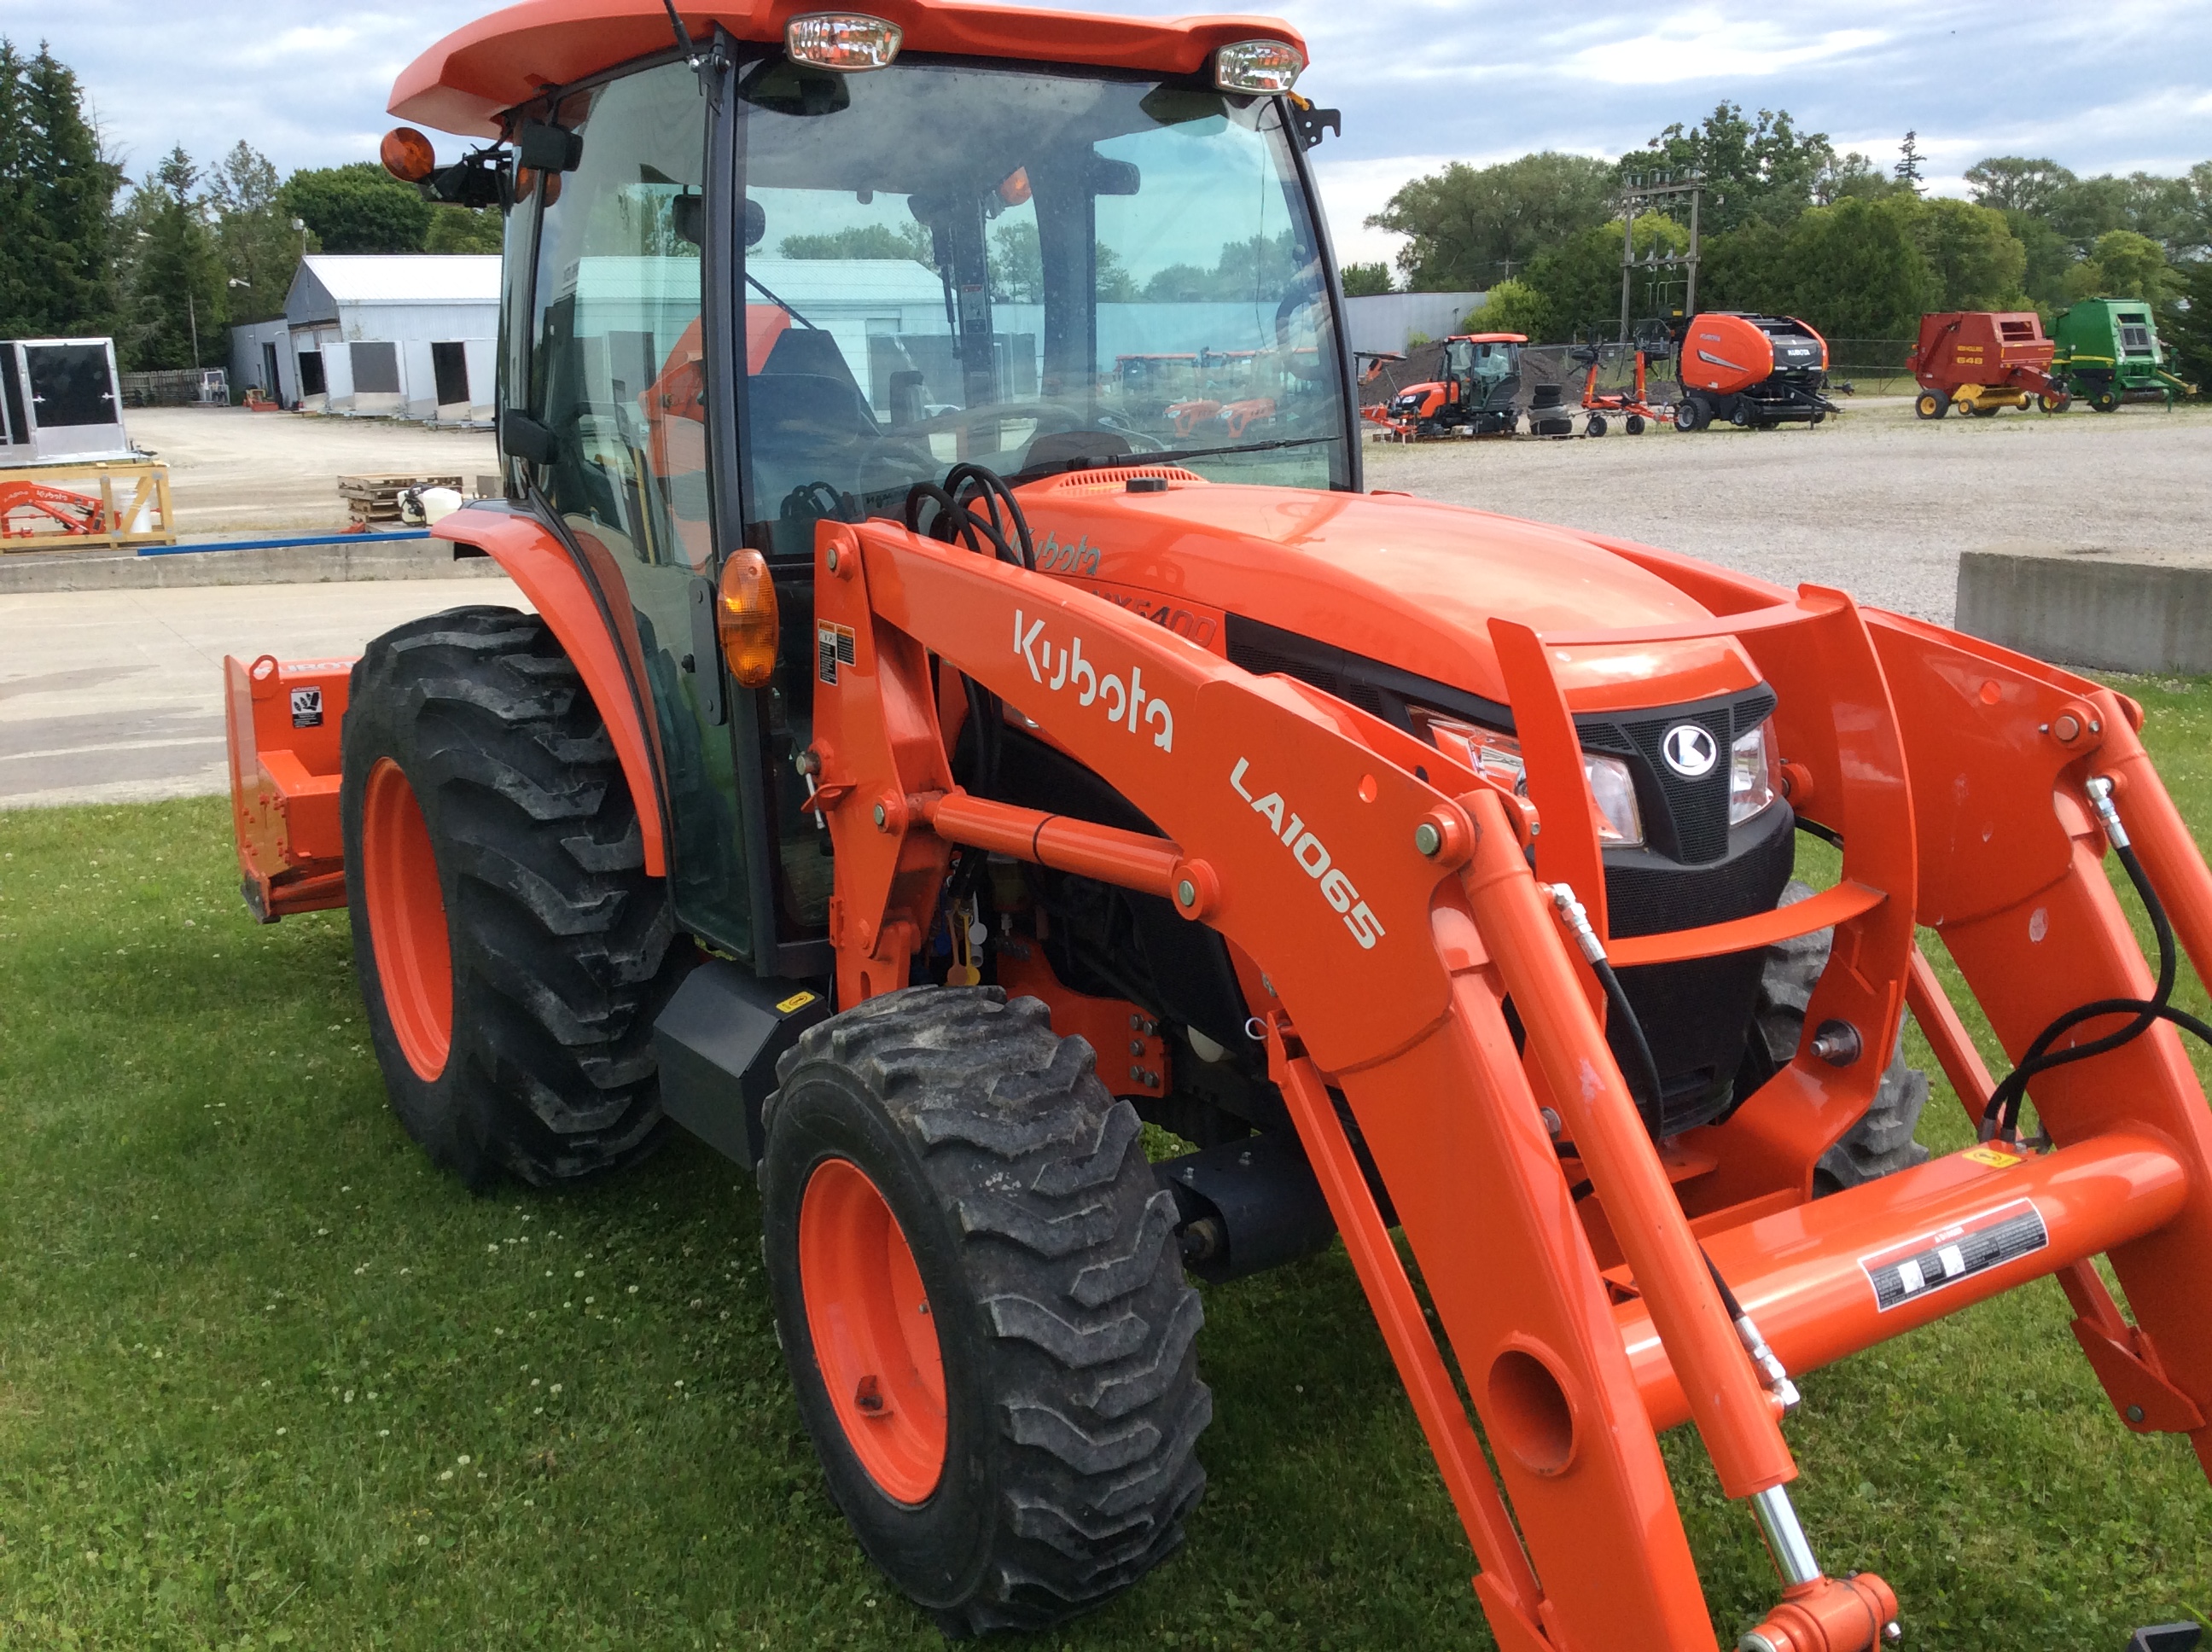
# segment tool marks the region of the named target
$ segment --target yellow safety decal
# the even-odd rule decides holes
[[[812,992],[803,990],[779,1002],[775,1006],[778,1013],[787,1015],[815,1001],[817,995]]]
[[[1990,1145],[1978,1145],[1964,1151],[1960,1156],[1968,1160],[1997,1169],[2009,1168],[2024,1162],[2021,1157]]]

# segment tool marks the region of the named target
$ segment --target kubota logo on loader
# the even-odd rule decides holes
[[[1363,949],[1370,951],[1387,931],[1341,868],[1334,865],[1328,850],[1294,811],[1289,811],[1281,794],[1272,791],[1255,799],[1244,783],[1249,760],[1240,756],[1230,778],[1233,790],[1252,806],[1253,811],[1267,820],[1276,836],[1290,851],[1299,868],[1317,882],[1322,896],[1338,914]]]
[[[1015,610],[1013,649],[1024,661],[1034,680],[1055,694],[1072,685],[1077,691],[1077,704],[1086,708],[1103,699],[1109,720],[1135,734],[1142,728],[1152,729],[1152,743],[1162,750],[1172,751],[1175,718],[1166,701],[1149,695],[1141,683],[1141,668],[1132,665],[1126,686],[1116,673],[1100,674],[1093,662],[1084,658],[1080,636],[1058,647],[1043,636],[1046,620],[1028,621],[1021,609]]]

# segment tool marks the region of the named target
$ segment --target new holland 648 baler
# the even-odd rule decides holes
[[[2167,1006],[2174,948],[2212,963],[2212,879],[2137,741],[2138,708],[2094,683],[1818,587],[1790,592],[1656,550],[1361,489],[1349,352],[1305,155],[1328,120],[1292,93],[1302,44],[1265,20],[1135,21],[908,0],[866,15],[632,0],[532,0],[456,33],[405,71],[394,112],[491,142],[442,168],[419,133],[394,133],[386,162],[437,195],[509,213],[502,432],[507,493],[437,525],[457,550],[496,557],[537,610],[463,608],[391,632],[356,663],[232,664],[233,772],[247,898],[265,916],[347,903],[377,1053],[401,1122],[464,1179],[565,1182],[632,1163],[673,1118],[757,1172],[769,1285],[794,1388],[832,1490],[870,1557],[951,1631],[1048,1625],[1127,1587],[1175,1549],[1202,1485],[1196,1274],[1227,1278],[1343,1238],[1480,1561],[1482,1605],[1510,1652],[1687,1652],[1716,1641],[1656,1436],[1687,1420],[1770,1545],[1780,1582],[1747,1649],[1861,1652],[1893,1631],[1900,1605],[1874,1570],[1826,1570],[1791,1505],[1790,1376],[2048,1275],[2126,1427],[2185,1433],[2212,1462],[2212,1122]],[[1244,350],[1278,393],[1264,430],[1183,432],[1111,368],[1118,356]],[[1984,1146],[1931,1161],[1911,1140],[1919,1083],[1892,1057],[1908,1007],[1983,1128]],[[2018,1066],[1993,1082],[1919,948],[1937,934]],[[1250,303],[1142,301],[1142,276],[1182,264],[1249,284]],[[2154,981],[2105,873],[2116,852],[2161,918]],[[1788,892],[1797,830],[1841,844],[1834,884]],[[1142,1119],[1198,1145],[1148,1166]],[[2102,1254],[2127,1291],[2124,1318],[2091,1263]]]

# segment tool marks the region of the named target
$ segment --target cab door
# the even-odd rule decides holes
[[[550,456],[528,474],[605,596],[656,730],[669,829],[672,890],[678,923],[713,947],[775,969],[773,911],[763,924],[746,799],[757,793],[760,745],[749,701],[728,679],[713,623],[716,581],[731,540],[718,523],[708,446],[706,326],[709,103],[697,75],[675,61],[634,72],[567,97],[553,116],[582,139],[580,164],[532,181],[538,232],[528,325],[526,412]]]

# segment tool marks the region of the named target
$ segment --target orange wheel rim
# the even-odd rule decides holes
[[[799,1220],[799,1278],[816,1360],[845,1436],[864,1469],[885,1494],[902,1503],[919,1503],[935,1490],[942,1476],[947,1439],[945,1389],[941,1355],[931,1307],[904,1233],[873,1181],[849,1160],[831,1157],[815,1169],[803,1194]]]
[[[363,811],[361,868],[373,950],[384,1002],[402,1052],[416,1075],[426,1082],[436,1080],[446,1067],[452,1040],[453,990],[449,932],[435,859],[424,815],[404,773],[390,758],[378,761],[368,780]]]

